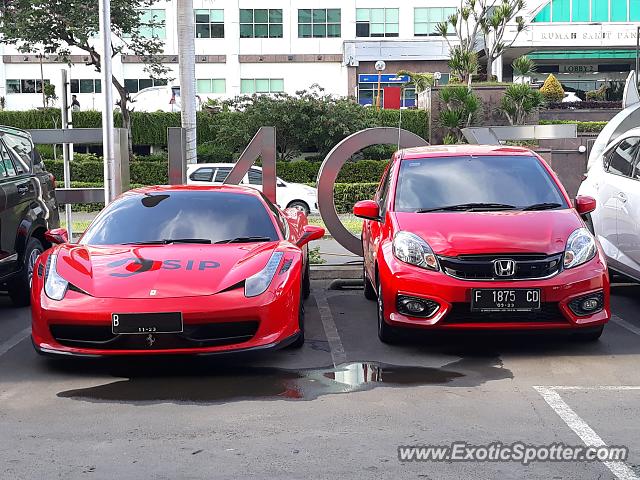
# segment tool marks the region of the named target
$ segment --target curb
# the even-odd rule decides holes
[[[360,279],[362,276],[362,265],[343,265],[337,266],[333,265],[313,265],[310,269],[311,280],[333,280],[338,278],[343,279]]]

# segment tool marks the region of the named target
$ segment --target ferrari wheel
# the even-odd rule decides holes
[[[292,343],[290,345],[291,348],[298,349],[302,347],[305,343],[304,324],[305,309],[304,308],[303,298],[301,296],[300,300],[298,321],[299,321],[300,334],[296,340]]]
[[[304,271],[302,283],[302,291],[303,299],[309,298],[311,292],[310,273],[310,265],[309,258],[307,253],[305,270]]]
[[[364,297],[368,300],[372,300],[372,301],[376,300],[377,296],[376,291],[372,283],[368,277],[364,263],[363,264],[363,271],[364,293]]]
[[[398,335],[397,330],[386,322],[384,316],[384,307],[382,291],[382,286],[378,280],[377,304],[378,336],[383,343],[390,344],[398,343]]]
[[[7,284],[9,296],[16,307],[22,307],[30,305],[31,291],[31,285],[36,261],[44,249],[40,241],[35,238],[30,238],[28,242],[23,256],[21,272],[16,276]]]

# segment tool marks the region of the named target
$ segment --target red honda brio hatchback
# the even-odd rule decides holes
[[[442,329],[561,330],[574,332],[584,339],[597,340],[610,317],[608,272],[602,250],[582,218],[595,208],[595,199],[579,196],[573,203],[556,176],[542,158],[527,149],[514,147],[461,145],[424,147],[398,151],[382,178],[374,200],[361,201],[354,206],[354,214],[364,219],[362,234],[364,265],[365,297],[378,302],[378,335],[383,342],[394,342],[400,328]]]

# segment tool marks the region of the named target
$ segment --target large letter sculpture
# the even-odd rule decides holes
[[[377,127],[360,131],[344,139],[332,149],[323,162],[318,175],[318,198],[319,208],[323,221],[335,240],[350,251],[358,255],[363,256],[361,240],[349,232],[341,222],[337,214],[334,201],[334,186],[341,168],[352,155],[364,148],[379,144],[397,144],[402,148],[407,148],[429,145],[424,139],[413,133],[405,130],[388,127]]]

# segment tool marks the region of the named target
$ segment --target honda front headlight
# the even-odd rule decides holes
[[[594,236],[585,228],[578,228],[569,237],[565,250],[563,263],[566,270],[581,265],[594,258],[597,252],[596,242]]]
[[[423,239],[412,233],[404,231],[400,231],[395,236],[393,242],[393,253],[396,258],[403,262],[427,269],[432,270],[439,270],[438,260],[431,248]]]

